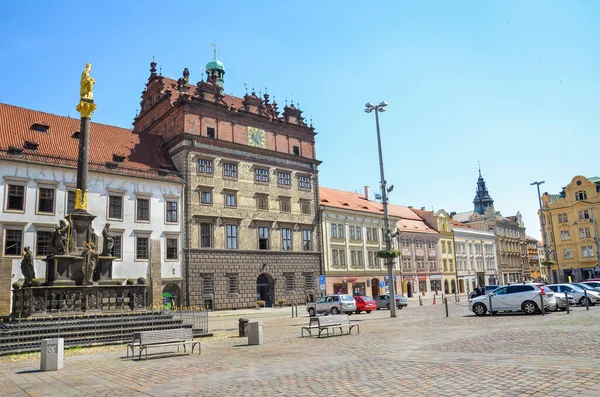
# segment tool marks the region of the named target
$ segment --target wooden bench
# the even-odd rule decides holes
[[[191,344],[192,348],[191,353],[193,354],[195,346],[198,346],[199,351],[198,354],[201,354],[201,345],[199,341],[194,341],[193,338],[192,328],[181,328],[175,329],[150,331],[134,332],[133,341],[128,345],[127,356],[129,358],[129,350],[131,350],[132,356],[135,357],[135,348],[139,348],[139,359],[141,359],[142,353],[144,350],[146,354],[147,359],[147,349],[151,347],[177,346],[179,352],[180,346],[183,346],[185,352],[187,352],[186,347],[187,344]]]
[[[346,314],[342,314],[340,315],[332,315],[312,317],[310,319],[309,326],[303,326],[301,330],[302,337],[304,337],[304,331],[307,331],[310,336],[312,336],[312,331],[314,330],[318,331],[318,337],[321,337],[321,333],[325,331],[328,337],[330,328],[335,335],[335,328],[340,328],[340,333],[343,334],[343,328],[348,327],[348,335],[350,335],[353,328],[356,327],[358,333],[360,334],[359,325],[350,321],[350,317]]]

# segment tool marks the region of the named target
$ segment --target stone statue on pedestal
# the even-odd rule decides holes
[[[23,287],[31,286],[32,281],[35,277],[35,271],[33,263],[33,256],[29,246],[24,246],[24,255],[23,259],[21,263],[21,270],[24,277],[24,282]]]
[[[55,229],[53,233],[52,246],[54,255],[61,255],[66,253],[68,246],[69,225],[63,220],[60,220],[59,225],[55,226]]]
[[[110,224],[106,223],[104,228],[102,232],[103,240],[103,247],[101,255],[104,256],[110,256],[112,255],[112,251],[114,244],[114,239],[109,230],[110,228]]]
[[[83,274],[83,285],[89,285],[93,284],[92,278],[98,262],[99,255],[93,242],[88,242],[82,254],[84,259],[82,268]]]

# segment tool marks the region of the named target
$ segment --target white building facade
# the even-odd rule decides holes
[[[496,238],[494,233],[482,231],[472,228],[464,228],[458,227],[455,223],[453,230],[459,289],[459,293],[468,293],[477,287],[485,285],[492,285],[499,284],[498,270],[496,252]]]

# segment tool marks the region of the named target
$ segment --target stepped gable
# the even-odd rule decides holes
[[[51,164],[73,168],[77,167],[79,142],[80,119],[62,116],[0,103],[0,158],[29,162]],[[131,130],[99,123],[90,122],[89,170],[145,178],[181,180],[171,161],[162,149],[163,141],[159,136],[135,132]]]

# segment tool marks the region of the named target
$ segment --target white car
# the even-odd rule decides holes
[[[566,292],[574,297],[576,303],[585,306],[585,294],[584,290],[580,287],[574,284],[554,284],[547,286],[551,289],[557,294],[564,295],[565,291]],[[599,301],[600,299],[597,292],[593,291],[588,291],[588,297],[590,305],[593,305]]]
[[[488,312],[495,313],[501,311],[523,311],[528,314],[536,314],[540,309],[542,300],[545,309],[554,309],[557,304],[552,290],[543,285],[532,283],[522,283],[501,287],[487,295],[479,296],[472,299],[469,304],[470,310],[478,316],[483,316]]]

